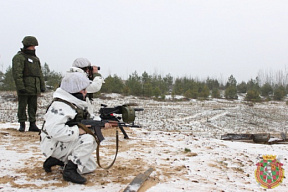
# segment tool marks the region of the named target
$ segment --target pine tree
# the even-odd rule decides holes
[[[10,65],[7,69],[5,75],[4,73],[4,78],[2,82],[3,82],[2,87],[1,85],[1,90],[4,91],[14,91],[16,90],[16,86],[13,78],[12,68]]]

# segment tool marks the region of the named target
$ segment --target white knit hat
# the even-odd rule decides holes
[[[76,72],[68,73],[70,72],[66,73],[64,77],[61,82],[60,88],[70,93],[76,93],[81,91],[81,90],[85,89],[89,86],[91,81],[90,81],[85,73]]]
[[[88,59],[84,58],[78,58],[75,60],[74,61],[72,65],[74,67],[82,68],[86,67],[91,66],[91,63]]]

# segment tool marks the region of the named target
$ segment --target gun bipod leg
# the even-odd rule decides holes
[[[129,139],[129,138],[126,132],[123,127],[124,126],[119,126],[120,129],[124,136],[124,139]]]

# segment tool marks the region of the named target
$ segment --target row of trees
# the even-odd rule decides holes
[[[183,77],[174,78],[169,74],[163,77],[157,74],[149,75],[146,71],[140,75],[135,71],[135,72],[131,74],[127,80],[122,79],[116,75],[112,76],[110,75],[106,78],[101,90],[101,93],[117,93],[125,95],[131,95],[147,97],[153,97],[157,99],[164,99],[167,94],[172,95],[173,99],[175,95],[182,95],[187,98],[200,99],[206,99],[210,97],[215,98],[238,99],[238,95],[242,93],[245,95],[245,99],[249,101],[258,101],[275,99],[273,100],[281,100],[286,96],[287,90],[287,84],[285,85],[283,81],[277,83],[270,81],[263,82],[263,79],[256,78],[246,82],[237,83],[236,79],[231,75],[228,79],[226,84],[222,84],[216,79],[207,78],[206,80],[202,81],[193,78]],[[62,74],[50,70],[48,65],[46,62],[42,69],[47,88],[55,90],[59,85],[62,78]],[[5,74],[0,71],[0,90],[15,90],[15,86],[12,74],[12,68],[8,67]]]
[[[133,95],[137,96],[150,97],[155,96],[153,97],[159,98],[160,96],[163,98],[165,94],[169,93],[173,86],[173,77],[169,74],[164,77],[161,77],[161,75],[150,75],[146,72],[145,72],[140,76],[135,72],[130,75],[128,79],[124,81],[119,77],[116,75],[113,76],[109,75],[105,80],[105,85],[104,83],[101,89],[101,92],[108,93],[118,93],[126,95]]]
[[[237,98],[238,93],[246,93],[245,99],[249,101],[255,101],[257,102],[263,100],[263,98],[266,100],[281,100],[286,96],[288,87],[281,83],[278,84],[265,82],[262,86],[259,82],[261,82],[257,76],[256,80],[252,79],[246,83],[247,82],[242,82],[238,84],[234,77],[231,75],[228,80],[225,91],[225,98],[232,99],[237,99],[238,97]]]
[[[261,86],[257,77],[255,80],[251,79],[247,83],[243,81],[238,84],[232,74],[225,85],[221,84],[217,79],[208,78],[204,81],[200,81],[196,79],[184,77],[175,79],[169,74],[164,77],[157,75],[149,75],[145,72],[140,76],[135,72],[125,81],[116,75],[107,77],[101,91],[107,93],[118,93],[126,95],[132,95],[148,97],[164,98],[166,94],[171,94],[173,98],[176,95],[182,95],[187,98],[200,99],[206,99],[209,97],[215,98],[238,99],[238,95],[242,93],[246,95],[244,99],[251,101],[272,100],[270,99],[281,100],[286,96],[287,90],[287,86],[276,84],[265,83]]]

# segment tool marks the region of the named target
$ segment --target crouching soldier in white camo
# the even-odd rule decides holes
[[[85,99],[87,93],[86,88],[90,85],[90,81],[84,73],[73,72],[75,73],[67,73],[62,80],[61,85],[53,94],[53,101],[47,110],[46,114],[44,115],[45,123],[41,132],[41,151],[47,158],[43,165],[46,172],[51,172],[51,167],[57,165],[64,165],[63,176],[64,180],[73,182],[74,183],[84,184],[87,180],[81,174],[92,172],[96,169],[96,163],[92,153],[96,150],[97,144],[94,137],[91,135],[86,133],[79,125],[69,126],[65,123],[72,121],[78,122],[83,119],[88,118],[89,114],[86,110],[87,108],[87,103]],[[104,126],[106,127],[110,127],[110,123]]]

